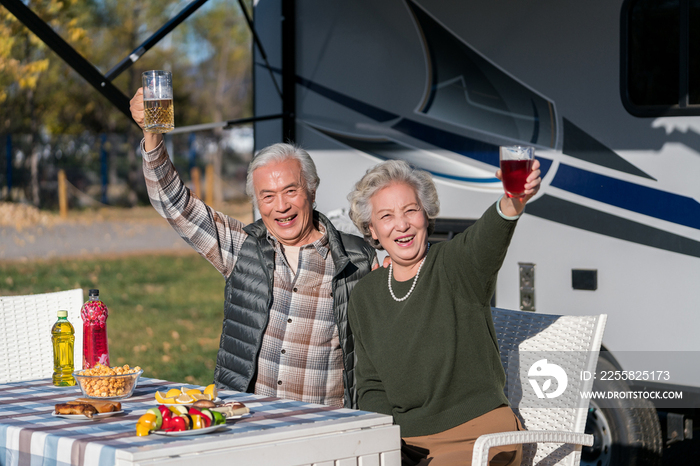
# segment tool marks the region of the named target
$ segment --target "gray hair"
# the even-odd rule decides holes
[[[315,165],[309,154],[305,150],[298,146],[284,143],[277,143],[261,149],[255,156],[248,168],[246,184],[246,192],[253,200],[257,204],[254,185],[253,184],[253,172],[257,169],[272,163],[282,162],[289,159],[294,159],[298,161],[300,165],[302,178],[304,187],[309,195],[314,199],[320,180]]]
[[[390,160],[378,164],[368,170],[361,180],[357,182],[354,189],[348,196],[350,203],[350,218],[363,235],[365,240],[376,249],[383,249],[379,242],[372,237],[370,229],[372,209],[371,198],[380,190],[394,183],[403,183],[412,187],[415,191],[421,208],[425,213],[428,219],[428,236],[435,231],[435,220],[439,213],[439,199],[433,180],[428,172],[414,168],[406,162],[401,160]]]

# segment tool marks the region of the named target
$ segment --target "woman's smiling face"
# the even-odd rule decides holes
[[[378,241],[387,252],[396,266],[410,267],[420,262],[424,255],[427,248],[428,231],[428,219],[418,199],[416,192],[413,187],[405,183],[397,182],[383,188],[375,193],[370,200],[372,207],[371,221],[369,228],[373,238]]]

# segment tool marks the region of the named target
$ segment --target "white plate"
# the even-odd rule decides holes
[[[168,432],[161,430],[155,431],[151,431],[151,433],[159,435],[170,436],[189,436],[205,434],[210,433],[216,431],[220,429],[224,429],[228,426],[224,425],[216,425],[205,428],[189,430]]]
[[[190,430],[182,431],[167,432],[162,430],[155,431],[151,431],[151,433],[160,435],[173,436],[188,436],[204,434],[216,431],[223,428],[227,427],[225,424],[223,425],[219,425],[211,426],[206,428]],[[253,414],[250,413],[245,413],[247,414],[237,415],[226,418],[226,420],[234,420],[249,417]]]
[[[185,403],[162,403],[163,405],[168,406],[189,406],[193,405],[196,401],[195,402]],[[214,401],[213,399],[213,403],[217,404],[223,401],[221,399],[217,397]]]
[[[54,417],[59,417],[72,420],[95,420],[99,419],[113,416],[119,414],[124,413],[124,410],[105,413],[99,413],[93,414],[93,418],[89,418],[82,414],[58,414],[54,412],[51,415]]]

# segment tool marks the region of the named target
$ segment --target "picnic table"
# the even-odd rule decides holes
[[[152,434],[140,437],[135,436],[135,422],[149,408],[157,406],[154,396],[156,391],[182,387],[201,388],[195,386],[142,377],[132,396],[121,402],[125,413],[95,420],[71,420],[53,416],[54,404],[66,402],[81,396],[78,387],[54,387],[49,379],[0,384],[0,466],[68,466],[186,465],[205,464],[213,466],[220,464],[263,465],[367,465],[388,466],[400,464],[400,428],[392,424],[392,418],[385,415],[229,391],[219,391],[219,397],[226,401],[241,401],[250,408],[251,416],[228,421],[224,429],[200,435],[175,437]]]

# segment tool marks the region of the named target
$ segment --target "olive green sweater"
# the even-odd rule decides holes
[[[451,240],[431,246],[411,297],[402,302],[395,302],[388,291],[388,268],[381,268],[365,276],[356,286],[351,295],[349,310],[349,320],[355,339],[357,362],[355,373],[357,380],[359,409],[391,415],[400,427],[402,437],[422,436],[441,432],[464,423],[508,402],[503,392],[505,379],[490,309],[497,274],[503,262],[516,222],[503,219],[493,205],[475,224]],[[399,283],[392,278],[392,286],[396,296],[405,297],[414,279]]]

